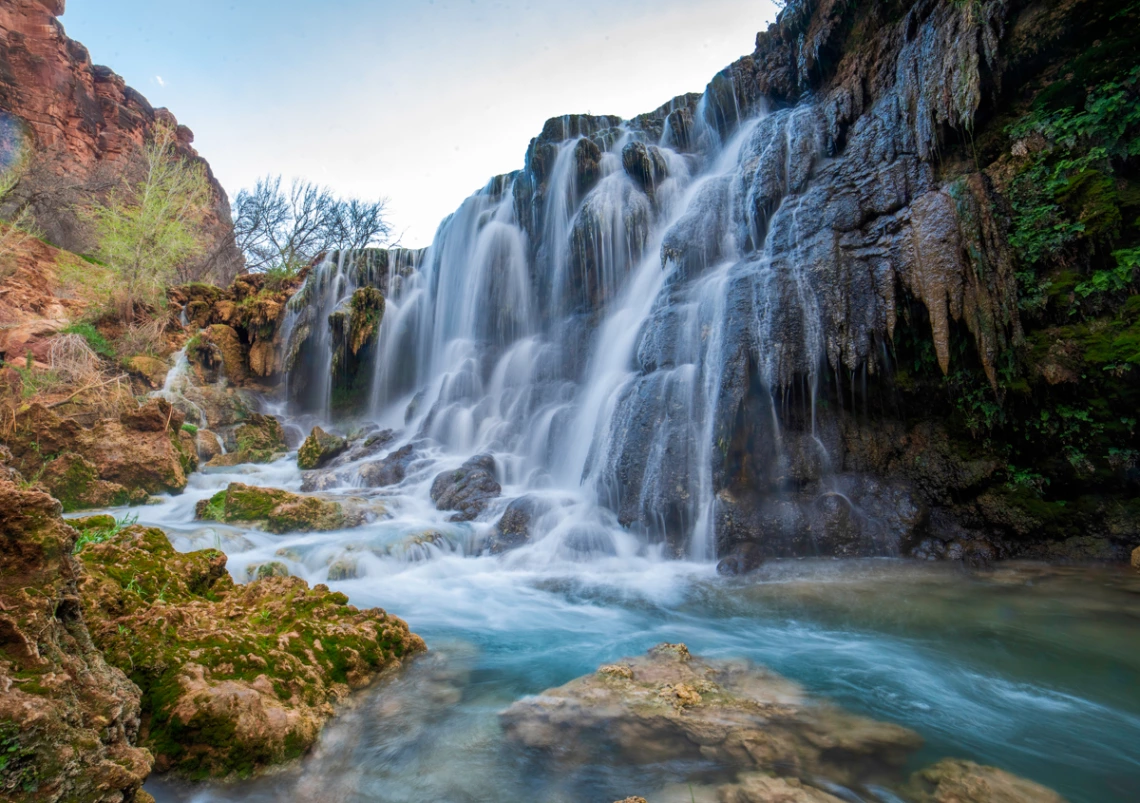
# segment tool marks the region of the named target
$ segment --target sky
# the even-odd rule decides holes
[[[428,246],[438,224],[494,175],[522,168],[527,145],[548,118],[569,113],[615,114],[627,118],[655,109],[676,95],[701,90],[718,70],[754,49],[755,33],[766,28],[777,12],[769,0],[288,0],[68,0],[62,21],[69,36],[87,46],[95,63],[110,66],[158,107],[165,106],[196,133],[195,145],[231,196],[268,173],[313,180],[344,196],[389,199],[391,219],[403,246]]]

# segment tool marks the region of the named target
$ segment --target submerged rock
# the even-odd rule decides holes
[[[23,488],[19,476],[4,470],[0,476],[0,795],[6,801],[81,800],[138,803],[152,799],[139,790],[154,763],[151,754],[137,746],[140,724],[140,691],[121,670],[109,665],[94,644],[78,598],[79,567],[72,555],[78,534],[62,520],[60,504],[41,490]]]
[[[1140,571],[1140,547],[1135,548],[1131,555],[1131,565],[1133,569]]]
[[[1030,781],[996,768],[979,765],[970,761],[947,759],[912,775],[910,787],[911,798],[918,803],[1065,803],[1064,799],[1054,791]]]
[[[298,467],[304,470],[314,470],[322,467],[345,451],[349,447],[346,439],[326,432],[319,427],[314,427],[312,431],[298,452]]]
[[[216,494],[211,498],[198,503],[195,514],[198,519],[250,526],[259,526],[270,532],[280,534],[296,532],[333,531],[362,525],[366,519],[364,513],[356,509],[346,509],[341,503],[300,495],[277,489],[253,487],[234,482],[227,489]]]
[[[740,776],[735,784],[723,786],[717,790],[719,803],[845,803],[842,799],[803,782],[796,778],[784,778],[758,773],[749,773]]]
[[[271,575],[245,586],[235,586],[226,570],[226,556],[214,550],[177,554],[161,530],[131,527],[106,542],[87,546],[79,556],[88,574],[82,585],[83,609],[96,644],[112,664],[126,669],[143,689],[146,723],[141,741],[155,754],[157,768],[190,778],[245,776],[302,754],[315,741],[324,722],[334,714],[333,705],[371,682],[380,672],[425,649],[422,639],[408,631],[407,624],[377,608],[363,611],[348,605],[346,597],[321,585],[311,588],[301,579]]]
[[[544,750],[560,761],[589,762],[609,756],[621,761],[645,763],[685,759],[702,759],[723,765],[753,767],[799,777],[818,775],[844,783],[863,782],[896,773],[922,744],[921,737],[906,728],[853,715],[827,703],[813,700],[795,683],[745,661],[707,661],[691,655],[684,645],[664,644],[637,658],[625,659],[588,676],[515,703],[500,716],[506,738],[525,747]]]
[[[491,455],[479,455],[469,460],[455,471],[445,472],[437,476],[431,487],[431,497],[438,510],[454,510],[459,511],[449,519],[454,522],[474,520],[486,509],[488,502],[501,494],[502,488],[495,478],[495,461]]]

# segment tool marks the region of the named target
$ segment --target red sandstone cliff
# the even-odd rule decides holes
[[[192,146],[193,134],[166,109],[154,109],[146,99],[108,68],[94,65],[85,46],[68,38],[56,17],[63,13],[66,0],[4,0],[0,5],[0,159],[21,147],[29,147],[33,155],[28,172],[13,194],[18,202],[29,204],[47,239],[68,250],[83,252],[87,244],[83,228],[72,210],[135,172],[141,147],[158,120],[176,126],[181,149],[186,156],[201,160]],[[213,244],[204,263],[189,268],[187,278],[209,277],[226,284],[243,265],[230,233],[231,212],[225,192],[210,173],[215,192],[214,214],[208,224]]]

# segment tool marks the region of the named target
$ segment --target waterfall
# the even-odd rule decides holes
[[[664,544],[672,555],[712,559],[732,540],[723,523],[734,515],[724,510],[747,479],[758,496],[748,524],[795,538],[817,501],[843,493],[829,478],[834,462],[818,419],[821,369],[829,359],[825,294],[812,254],[820,227],[804,203],[825,160],[823,117],[810,99],[795,107],[769,111],[760,102],[744,108],[732,80],[721,74],[702,97],[682,98],[637,122],[579,116],[553,119],[531,145],[524,170],[494,178],[442,223],[426,251],[385,253],[380,271],[375,252],[331,255],[315,269],[288,313],[290,395],[298,407],[325,422],[347,414],[334,404],[338,314],[365,284],[380,288],[387,301],[377,343],[359,369],[368,374],[366,395],[350,414],[403,432],[398,445],[427,444],[443,469],[477,454],[493,454],[501,482],[521,491],[560,494],[579,522],[584,506],[597,529],[619,524],[649,544]]]

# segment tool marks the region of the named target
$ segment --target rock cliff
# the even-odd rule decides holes
[[[0,6],[0,159],[7,168],[12,160],[27,157],[26,173],[8,203],[28,205],[48,240],[67,250],[83,254],[87,249],[87,237],[74,208],[99,196],[137,169],[142,145],[158,121],[176,128],[180,153],[198,161],[190,129],[179,124],[169,110],[153,108],[143,95],[130,87],[110,69],[93,64],[87,49],[67,36],[57,17],[64,13],[65,0],[13,0]],[[228,197],[210,173],[215,195],[213,213],[207,224],[212,243],[202,263],[185,268],[186,278],[207,278],[226,283],[244,266],[231,235]]]

